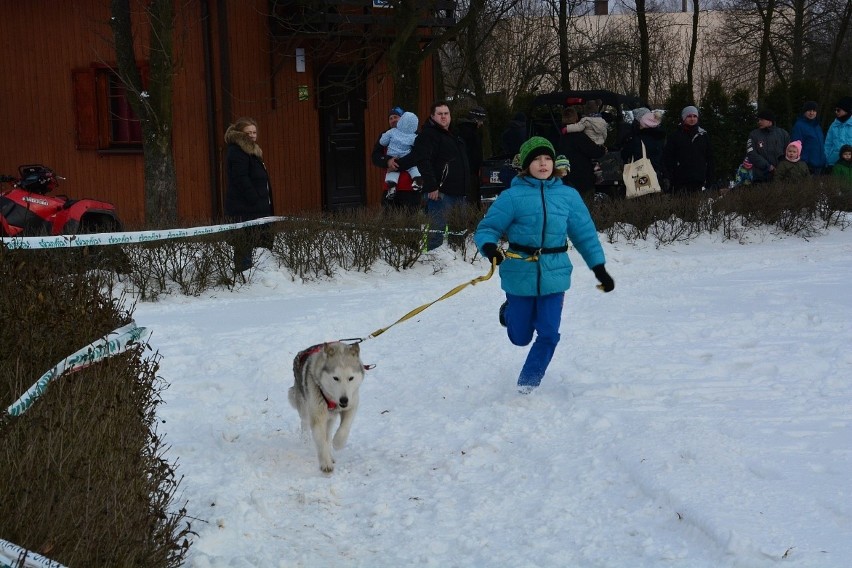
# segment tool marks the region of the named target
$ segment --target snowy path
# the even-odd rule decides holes
[[[298,416],[286,401],[294,353],[318,341],[368,334],[486,269],[441,256],[445,268],[435,275],[427,264],[403,273],[344,274],[329,282],[295,284],[269,262],[251,287],[197,299],[176,297],[137,306],[136,321],[155,330],[151,342],[164,355],[160,373],[171,384],[160,412],[172,460],[177,457],[194,529],[199,533],[187,564],[194,567],[282,566],[591,567],[758,567],[783,566],[840,567],[852,563],[852,293],[852,230],[806,241],[790,238],[746,245],[706,239],[656,250],[651,246],[607,245],[608,266],[618,285],[613,295],[596,292],[592,274],[580,265],[566,300],[561,343],[542,387],[528,398],[515,393],[514,382],[527,350],[510,346],[496,320],[502,296],[497,279],[467,289],[361,346],[365,362],[377,364],[362,386],[362,403],[347,448],[337,454],[337,469],[331,477],[320,474],[313,447],[300,441]]]

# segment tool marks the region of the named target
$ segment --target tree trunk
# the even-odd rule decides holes
[[[762,33],[759,51],[757,98],[759,106],[764,102],[766,88],[765,86],[766,82],[769,54],[771,46],[771,26],[774,14],[775,0],[768,0],[765,11],[760,4],[760,0],[756,0],[756,6],[762,22]]]
[[[852,0],[847,0],[843,13],[840,19],[840,23],[837,36],[834,41],[831,55],[823,86],[820,104],[820,108],[827,108],[828,101],[827,99],[831,92],[834,84],[834,77],[836,68],[839,60],[842,47],[852,19]]]
[[[793,10],[793,27],[791,31],[791,50],[790,57],[791,73],[789,79],[790,84],[804,78],[804,52],[805,30],[805,11],[806,9],[804,0],[793,0],[792,4]]]
[[[639,60],[639,96],[642,100],[651,103],[648,101],[650,86],[650,54],[649,35],[646,16],[646,5],[645,0],[637,0],[636,4],[637,22],[639,34],[640,62]]]
[[[176,214],[177,209],[176,176],[176,170],[171,145],[171,136],[159,137],[154,134],[152,139],[147,137],[151,134],[143,132],[147,141],[144,147],[145,203],[146,221],[149,226],[160,227],[174,227],[177,221]]]
[[[176,226],[177,221],[177,181],[171,140],[173,79],[174,68],[173,49],[174,9],[173,0],[151,0],[146,9],[149,26],[149,83],[145,89],[134,51],[130,0],[111,0],[111,25],[114,37],[118,76],[125,87],[129,104],[140,121],[143,136],[144,184],[146,210],[145,217],[148,227]]]
[[[688,89],[693,97],[692,101],[695,102],[694,93],[694,69],[697,50],[698,36],[699,13],[700,7],[700,0],[693,0],[692,34],[690,49],[687,68],[687,75],[686,80]]]
[[[470,0],[469,11],[473,13],[472,19],[464,38],[465,44],[465,56],[468,62],[468,71],[472,87],[477,101],[479,105],[484,106],[486,98],[486,90],[481,68],[477,61],[476,54],[482,32],[480,26],[480,20],[483,10],[484,0]]]
[[[387,57],[389,72],[394,82],[394,104],[398,104],[405,108],[417,108],[419,97],[421,59],[417,31],[418,9],[416,0],[400,0],[393,5],[393,18],[396,35],[388,50]]]
[[[558,13],[558,39],[559,51],[560,73],[560,86],[563,91],[571,90],[570,85],[570,59],[568,51],[567,22],[567,0],[559,0]]]

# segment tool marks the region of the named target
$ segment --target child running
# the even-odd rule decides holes
[[[570,279],[573,268],[567,253],[568,238],[600,282],[604,293],[614,290],[614,281],[605,269],[605,257],[593,220],[579,193],[554,175],[555,149],[546,138],[532,137],[523,144],[519,156],[522,169],[491,206],[478,226],[474,236],[475,243],[483,255],[500,266],[501,287],[505,291],[507,300],[500,306],[499,321],[506,327],[509,339],[514,345],[527,346],[536,337],[517,380],[519,393],[527,394],[540,385],[560,338],[559,330],[565,291],[570,287]],[[497,244],[504,235],[508,240],[508,250],[504,254]]]

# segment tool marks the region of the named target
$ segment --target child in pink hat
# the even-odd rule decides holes
[[[798,140],[794,140],[787,145],[785,152],[785,159],[779,163],[775,170],[773,181],[793,181],[809,178],[810,172],[806,163],[801,160],[801,153],[802,143]]]

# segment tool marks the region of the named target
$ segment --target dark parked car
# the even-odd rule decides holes
[[[624,138],[629,135],[633,109],[648,106],[635,96],[623,95],[607,90],[579,90],[548,93],[536,96],[526,113],[528,120],[528,136],[542,136],[550,140],[557,148],[562,124],[562,110],[569,107],[581,109],[587,100],[601,100],[601,116],[608,122],[609,130],[606,146],[608,151],[598,162],[596,170],[595,197],[601,199],[624,198],[625,192],[622,177],[623,163],[619,152]],[[507,186],[514,174],[511,164],[513,156],[498,155],[484,161],[480,172],[482,202],[490,203]]]

